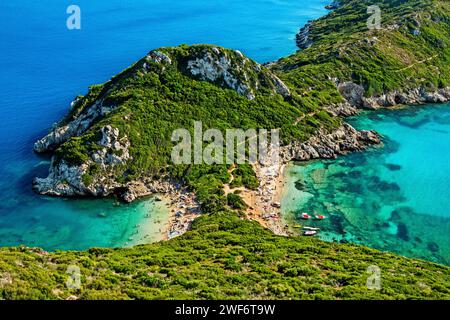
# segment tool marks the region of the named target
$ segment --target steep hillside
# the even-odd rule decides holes
[[[164,48],[153,51],[134,65],[104,84],[91,87],[88,94],[75,100],[67,117],[34,147],[37,152],[50,152],[53,156],[49,177],[34,180],[35,190],[43,194],[67,196],[106,196],[115,194],[131,200],[140,194],[132,188],[140,181],[147,190],[162,191],[168,187],[160,181],[181,181],[196,192],[205,212],[215,212],[196,220],[192,230],[181,237],[167,242],[127,249],[93,249],[87,252],[67,252],[47,253],[37,249],[15,248],[0,250],[0,294],[4,299],[27,298],[65,299],[70,296],[87,299],[104,298],[143,299],[162,298],[357,299],[450,299],[449,267],[400,257],[353,245],[324,243],[315,239],[278,237],[256,224],[239,218],[236,212],[223,211],[229,204],[222,185],[230,182],[229,166],[225,165],[174,166],[170,165],[171,132],[178,128],[193,129],[193,121],[201,120],[206,128],[281,128],[283,145],[293,146],[285,160],[302,156],[306,150],[317,157],[324,156],[335,157],[338,151],[362,150],[359,140],[377,142],[373,134],[358,133],[342,123],[342,116],[355,113],[358,108],[388,107],[401,103],[443,102],[450,99],[450,5],[449,1],[427,0],[388,0],[370,1],[342,0],[336,11],[304,28],[298,38],[303,50],[269,65],[261,66],[236,51],[205,45]],[[65,285],[67,266],[74,264],[82,270],[82,289],[70,291]],[[367,5],[380,4],[382,12],[382,30],[367,30]],[[251,166],[240,166],[238,181],[251,190],[259,186]],[[366,284],[370,265],[381,269],[381,290],[369,290]],[[342,132],[354,135],[350,143]]]
[[[42,251],[22,248],[0,250],[0,272],[1,276],[0,297],[4,299],[115,299],[450,299],[450,268],[429,263],[404,258],[355,245],[326,243],[312,238],[289,238],[276,236],[256,223],[242,220],[230,211],[200,218],[194,223],[193,230],[181,237],[170,241],[127,249],[93,249],[86,252],[69,252],[47,253]],[[66,286],[67,279],[77,267],[81,270],[81,288],[69,290]],[[369,289],[367,284],[378,267],[381,277],[380,290]]]
[[[302,50],[289,57],[281,59],[270,67],[278,72],[283,80],[290,84],[302,98],[318,100],[330,110],[339,115],[353,114],[359,108],[369,108],[389,107],[399,104],[411,104],[449,101],[450,95],[450,2],[434,0],[374,1],[343,0],[337,9],[325,17],[310,23],[299,32],[297,42]],[[374,9],[367,11],[370,5],[379,5],[381,21],[380,28],[372,28]]]
[[[194,121],[202,121],[204,129],[215,128],[222,130],[229,128],[262,128],[266,129],[281,128],[281,138],[285,143],[295,140],[306,140],[320,127],[331,129],[339,126],[340,120],[317,108],[315,115],[307,116],[312,110],[304,105],[296,94],[291,95],[289,88],[266,68],[243,56],[240,52],[206,45],[163,48],[150,52],[147,56],[103,85],[93,86],[86,96],[77,98],[72,105],[70,113],[54,130],[34,145],[37,152],[53,152],[54,156],[48,179],[35,179],[35,189],[42,194],[68,196],[88,195],[107,196],[116,193],[127,196],[137,181],[144,181],[150,189],[161,191],[161,185],[152,185],[152,181],[181,177],[193,187],[200,186],[207,199],[199,199],[204,203],[216,207],[225,201],[219,187],[230,179],[227,166],[171,166],[170,157],[173,146],[171,136],[174,129],[183,128],[193,131]]]

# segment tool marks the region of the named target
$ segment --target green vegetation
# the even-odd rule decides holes
[[[227,195],[227,204],[233,209],[239,210],[243,210],[247,208],[248,207],[247,205],[239,195],[239,194],[235,192],[236,193],[231,193]]]
[[[190,130],[193,137],[194,121],[202,121],[204,130],[215,128],[223,132],[227,129],[238,128],[245,130],[253,128],[275,129],[280,128],[282,143],[287,143],[293,140],[306,140],[319,126],[331,130],[340,124],[340,120],[323,111],[317,110],[317,114],[296,124],[296,120],[311,112],[311,108],[306,108],[302,100],[295,95],[286,98],[279,94],[275,94],[268,70],[233,51],[222,48],[217,49],[244,67],[236,70],[238,78],[245,69],[247,77],[264,85],[254,89],[256,99],[252,100],[239,94],[234,90],[225,88],[223,84],[201,81],[186,72],[187,61],[203,56],[205,52],[214,53],[215,47],[204,45],[158,49],[172,59],[170,64],[153,62],[145,58],[104,84],[92,87],[86,96],[78,99],[68,117],[64,120],[64,124],[80,115],[84,109],[90,108],[93,101],[103,101],[103,106],[117,106],[112,112],[92,125],[81,137],[74,137],[59,147],[55,153],[57,160],[63,159],[71,165],[79,165],[87,160],[89,154],[98,149],[98,133],[103,126],[110,125],[118,129],[127,136],[131,144],[130,153],[132,160],[125,164],[111,168],[118,182],[125,183],[145,176],[160,177],[170,175],[186,183],[198,194],[206,212],[224,208],[226,200],[223,194],[223,184],[228,183],[230,178],[226,172],[226,166],[172,166],[170,158],[174,144],[171,140],[172,133],[175,129],[184,128]],[[252,189],[257,188],[258,182],[251,167],[247,165],[235,170],[234,186],[246,186]],[[92,183],[94,174],[90,174],[85,181]],[[95,173],[100,176],[106,174],[100,171]],[[258,75],[254,69],[261,70]]]
[[[223,185],[230,182],[226,166],[172,166],[169,156],[174,145],[170,138],[173,130],[183,127],[193,132],[193,121],[202,121],[204,130],[214,128],[224,131],[230,128],[279,128],[283,145],[294,140],[304,141],[320,128],[331,130],[342,122],[326,111],[325,107],[343,102],[343,98],[337,88],[337,83],[351,81],[364,86],[366,96],[378,95],[395,90],[402,91],[411,88],[422,88],[432,91],[450,84],[450,39],[450,10],[448,1],[429,0],[377,1],[343,0],[341,7],[313,23],[310,36],[314,45],[266,67],[258,65],[235,51],[206,45],[185,46],[157,49],[171,59],[171,63],[157,62],[144,58],[103,85],[92,86],[86,97],[79,97],[62,124],[66,124],[100,100],[105,107],[114,107],[112,112],[97,121],[83,135],[71,139],[59,147],[55,154],[58,161],[63,159],[72,166],[86,162],[91,153],[99,148],[95,140],[101,127],[111,125],[127,136],[131,144],[130,150],[131,160],[124,164],[107,168],[110,172],[97,172],[85,177],[86,182],[92,183],[96,176],[112,175],[121,184],[147,176],[159,179],[169,175],[182,181],[198,194],[205,211],[212,212],[224,208],[227,201],[223,193]],[[256,97],[253,101],[227,87],[225,80],[220,78],[213,82],[203,81],[187,71],[188,61],[203,57],[206,52],[219,60],[219,55],[226,55],[235,65],[230,71],[234,77],[246,80]],[[235,170],[232,187],[257,188],[258,183],[250,166]],[[380,5],[382,15],[382,30],[369,30],[366,24],[368,18],[367,7],[372,4]],[[288,97],[273,93],[275,86],[269,71],[276,73],[288,86],[292,94]]]
[[[336,103],[342,100],[334,82],[352,81],[363,86],[366,90],[366,96],[378,95],[396,90],[401,91],[414,88],[422,88],[431,91],[450,85],[450,74],[449,70],[450,60],[450,5],[449,1],[429,0],[405,0],[401,1],[387,0],[368,1],[352,0],[343,0],[340,8],[313,23],[309,38],[313,41],[314,45],[291,56],[279,60],[273,67],[282,79],[290,83],[302,98],[311,101],[318,101],[322,104]],[[367,7],[372,4],[381,7],[381,29],[368,30],[367,19],[371,16],[367,12]]]
[[[106,124],[117,128],[129,138],[131,161],[111,168],[118,182],[123,184],[147,175],[157,179],[167,176],[176,177],[195,191],[207,214],[196,221],[191,232],[171,241],[127,249],[92,249],[86,252],[62,252],[50,253],[24,248],[0,249],[0,297],[6,299],[59,299],[74,295],[82,299],[318,299],[450,299],[450,268],[431,263],[409,259],[354,245],[325,243],[316,239],[279,237],[238,215],[245,206],[238,193],[226,195],[222,186],[258,188],[257,178],[249,164],[233,167],[225,165],[174,166],[169,162],[173,144],[170,140],[173,129],[185,128],[193,132],[193,122],[202,120],[204,129],[253,128],[280,128],[282,143],[307,139],[319,128],[330,130],[340,125],[342,120],[325,111],[324,107],[344,101],[334,82],[352,81],[365,86],[367,96],[389,91],[420,87],[430,90],[450,85],[450,2],[434,0],[386,0],[368,1],[344,0],[341,8],[314,23],[311,29],[312,47],[294,54],[256,72],[254,63],[227,49],[219,48],[243,67],[232,71],[239,77],[245,69],[250,79],[258,78],[263,85],[255,91],[255,100],[250,100],[225,86],[221,79],[213,83],[199,80],[186,72],[186,60],[205,52],[214,52],[213,47],[205,45],[158,49],[172,59],[172,64],[156,63],[143,59],[105,84],[91,87],[87,95],[78,99],[62,124],[68,123],[98,100],[105,106],[115,106],[114,110],[93,124],[85,133],[62,144],[55,153],[56,161],[64,160],[73,166],[85,163],[90,153],[98,149],[98,133]],[[382,10],[384,30],[366,30],[367,8],[369,4],[379,4]],[[74,264],[82,270],[82,289],[70,291],[65,285],[67,267]],[[374,265],[381,269],[382,290],[369,290],[366,285],[368,267]],[[269,70],[276,73],[291,89],[291,97],[274,94]],[[91,185],[96,175],[106,175],[100,167],[92,167],[83,178],[84,184]]]
[[[291,238],[276,236],[261,227],[257,223],[243,220],[230,211],[200,217],[194,224],[192,231],[178,238],[165,242],[126,249],[92,249],[86,252],[63,252],[49,253],[23,248],[1,249],[0,274],[0,299],[64,299],[72,295],[82,299],[450,299],[450,268],[426,262],[413,260],[354,245],[325,243],[313,238]],[[66,272],[71,264],[81,268],[81,289],[67,290],[66,283],[69,276]],[[381,270],[381,290],[369,290],[366,284],[370,275],[367,271],[369,266],[378,266]]]

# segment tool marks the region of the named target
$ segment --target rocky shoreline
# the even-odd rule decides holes
[[[310,37],[311,27],[313,26],[314,22],[315,21],[308,21],[304,27],[302,27],[296,35],[296,43],[298,48],[302,49],[306,49],[312,46],[313,42]]]
[[[130,151],[131,142],[125,133],[109,125],[94,129],[91,138],[80,147],[76,143],[69,158],[55,152],[47,178],[36,178],[33,182],[33,187],[36,192],[44,195],[72,197],[83,196],[104,197],[116,195],[128,204],[139,198],[156,194],[166,194],[175,206],[172,213],[176,215],[169,233],[177,234],[186,231],[195,216],[184,210],[186,200],[199,213],[200,207],[193,194],[189,194],[180,183],[166,178],[161,180],[144,174],[132,181],[126,182],[130,165],[134,159]],[[281,168],[255,166],[255,171],[262,185],[255,194],[244,194],[253,209],[252,215],[260,221],[267,221],[274,217],[273,213],[279,212],[280,179],[283,166],[290,161],[307,161],[315,159],[331,159],[350,152],[360,151],[381,143],[381,138],[375,131],[358,131],[345,123],[331,133],[320,128],[307,142],[294,141],[281,148]],[[272,95],[279,94],[281,99],[292,99],[294,93],[276,74],[245,57],[238,51],[229,51],[216,47],[200,48],[192,57],[183,62],[183,66],[179,71],[197,80],[210,82],[235,91],[249,100],[254,100],[259,91],[266,90]],[[360,109],[374,110],[408,104],[441,103],[450,101],[450,87],[440,89],[430,92],[422,88],[388,92],[378,96],[366,97],[366,92],[363,86],[343,79],[329,78],[333,82],[342,98],[342,103],[323,107],[337,117],[343,118],[357,114]],[[70,116],[47,135],[35,143],[34,150],[39,153],[52,152],[71,138],[80,136],[118,106],[107,100],[108,93],[116,83],[111,83],[100,93],[89,100],[83,108],[82,98],[74,100]],[[163,72],[175,63],[174,57],[159,51],[152,51],[134,67],[137,74],[148,72],[151,64],[156,62]],[[304,50],[313,44],[310,34],[315,22],[310,20],[301,30],[297,36],[297,45]],[[340,6],[340,1],[334,1],[328,9],[334,9]],[[275,223],[274,232],[282,234],[282,230]]]
[[[381,139],[378,133],[374,131],[359,131],[353,128],[351,125],[344,123],[341,127],[329,134],[322,129],[305,143],[298,142],[294,142],[285,147],[282,147],[281,154],[282,161],[286,163],[292,161],[307,161],[315,159],[331,159],[350,152],[361,151],[366,149],[370,146],[376,145],[381,143]]]
[[[308,161],[318,159],[333,159],[351,152],[362,152],[368,148],[382,144],[382,137],[375,131],[357,130],[348,123],[344,123],[331,133],[321,129],[306,142],[295,141],[280,148],[280,163],[271,166],[253,165],[261,186],[255,191],[249,190],[241,190],[241,195],[250,208],[246,210],[248,220],[255,220],[278,235],[287,236],[289,232],[283,222],[281,215],[281,199],[284,182],[283,176],[286,165],[293,161]],[[357,114],[361,109],[374,110],[402,105],[419,105],[429,103],[444,103],[450,101],[450,87],[440,89],[434,92],[428,92],[422,89],[414,89],[404,92],[396,91],[376,97],[364,98],[364,88],[353,83],[345,83],[337,87],[345,99],[345,103],[327,107],[328,111],[340,117],[345,117]],[[225,190],[229,193],[235,190]]]
[[[314,21],[310,20],[300,29],[296,35],[296,44],[298,48],[303,50],[308,48],[312,46],[314,42],[311,38],[311,30],[314,25]],[[342,5],[341,4],[340,0],[335,0],[330,4],[324,7],[329,10],[334,10],[340,7]]]
[[[284,183],[284,170],[287,164],[293,161],[307,161],[315,159],[331,159],[352,152],[361,151],[365,150],[369,147],[381,144],[381,138],[378,133],[371,131],[358,131],[348,124],[344,124],[332,132],[328,132],[320,130],[306,142],[294,142],[281,148],[280,159],[278,163],[267,165],[256,164],[253,167],[260,182],[260,187],[256,190],[241,190],[241,195],[249,207],[246,211],[248,219],[256,221],[273,232],[278,235],[287,236],[289,232],[284,224],[281,214],[281,200]],[[226,190],[226,193],[232,192],[235,190]]]
[[[379,95],[368,97],[365,96],[365,89],[360,85],[350,82],[345,82],[337,84],[338,90],[345,100],[345,102],[337,105],[332,105],[327,107],[327,110],[335,115],[344,117],[354,115],[361,109],[370,110],[377,110],[383,108],[390,108],[402,105],[422,105],[428,103],[445,103],[450,101],[450,87],[441,88],[434,91],[428,91],[423,88],[416,88],[403,91],[397,90]]]

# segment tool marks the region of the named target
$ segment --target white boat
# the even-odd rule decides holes
[[[318,231],[321,229],[319,228],[309,227],[306,226],[302,228],[309,231]]]

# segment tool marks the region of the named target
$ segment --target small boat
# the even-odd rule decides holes
[[[310,215],[306,213],[302,213],[301,216],[302,219],[306,220],[311,219],[311,216]]]
[[[303,227],[300,225],[294,225],[293,228],[298,228],[298,229]]]
[[[321,229],[319,228],[309,227],[306,226],[302,228],[309,231],[318,231]]]
[[[304,236],[313,236],[317,234],[317,231],[305,231],[304,234]]]
[[[316,220],[323,220],[327,218],[323,215],[315,215]]]

